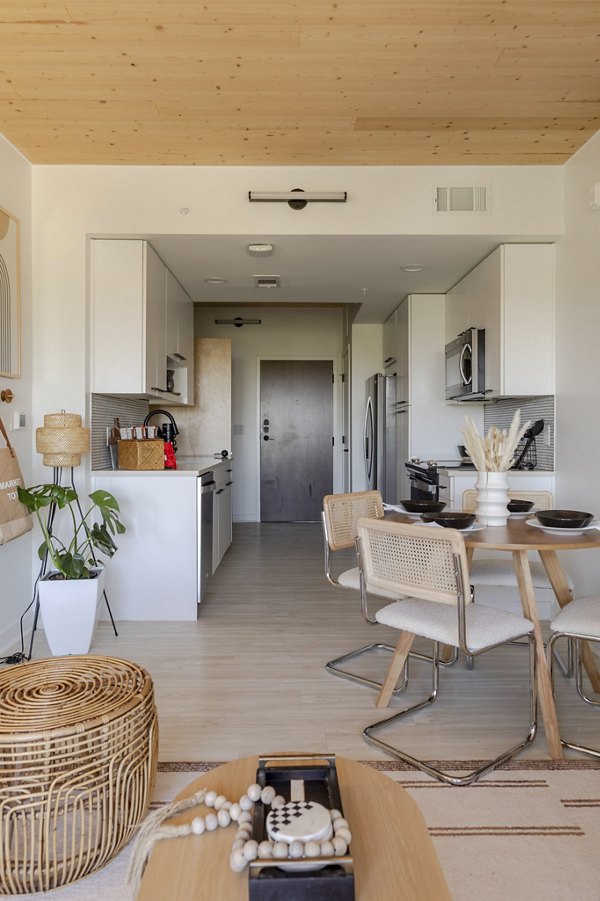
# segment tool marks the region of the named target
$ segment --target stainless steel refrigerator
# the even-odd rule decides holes
[[[366,403],[363,446],[364,454],[367,489],[379,489],[385,503],[397,503],[396,466],[396,376],[377,373],[369,378],[366,383]]]

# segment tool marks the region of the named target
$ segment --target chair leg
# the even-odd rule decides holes
[[[374,643],[369,645],[364,646],[330,661],[326,665],[327,671],[337,676],[380,691],[383,687],[383,683],[342,668],[349,661],[374,651],[394,653],[395,649],[393,646],[381,643]],[[406,689],[408,682],[408,665],[405,665],[402,681],[391,691],[395,695],[399,694]]]
[[[444,783],[456,786],[468,785],[486,773],[504,763],[524,748],[536,737],[537,725],[536,655],[533,640],[529,638],[530,721],[527,735],[523,741],[464,776],[455,776],[440,770],[398,748],[380,740],[374,733],[389,726],[398,720],[427,706],[435,701],[438,693],[439,683],[438,644],[434,642],[434,649],[432,663],[432,691],[426,699],[403,710],[384,720],[379,721],[366,727],[363,732],[363,738],[371,745],[423,771]]]
[[[564,636],[573,642],[574,665],[577,691],[580,697],[587,703],[594,706],[600,706],[600,700],[590,698],[585,693],[583,686],[583,664],[581,652],[581,639],[574,636],[563,633],[554,633],[549,640],[547,648],[548,664],[552,688],[554,693],[554,678],[553,665],[555,657],[554,648],[554,643]],[[561,735],[561,745],[566,748],[595,757],[600,758],[600,750],[566,741]]]

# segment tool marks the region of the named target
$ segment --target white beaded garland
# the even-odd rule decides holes
[[[213,813],[208,813],[205,818],[205,826],[208,831],[213,831],[219,826],[217,815]]]
[[[267,840],[260,842],[258,849],[258,859],[271,859],[273,855],[273,843]]]
[[[346,842],[338,836],[334,836],[331,842],[333,846],[335,856],[342,856],[346,853],[347,847]]]
[[[231,820],[230,815],[228,809],[222,808],[218,810],[217,816],[218,822],[221,827],[226,827],[230,824]]]
[[[195,817],[192,821],[191,825],[191,829],[193,834],[200,835],[204,833],[205,829],[205,823],[203,818],[199,817]]]
[[[304,849],[304,853],[306,857],[319,857],[321,852],[320,846],[319,842],[315,841],[310,841],[305,844]]]
[[[248,862],[243,853],[241,849],[236,849],[231,853],[230,860],[230,865],[232,869],[236,872],[242,872],[246,867]]]
[[[261,797],[262,792],[262,788],[259,784],[255,783],[248,787],[246,794],[252,802],[257,802]]]
[[[255,840],[251,840],[244,843],[243,851],[245,858],[249,861],[255,860],[258,855],[258,844]]]
[[[263,804],[267,805],[271,805],[273,800],[276,796],[276,789],[272,786],[266,786],[261,793],[261,800]]]
[[[317,841],[313,840],[273,841],[265,840],[259,843],[252,838],[252,805],[259,801],[275,811],[286,804],[285,798],[277,793],[273,786],[262,787],[257,783],[252,783],[237,802],[232,802],[215,791],[206,792],[204,799],[205,806],[215,810],[204,817],[194,817],[189,825],[174,827],[174,835],[200,835],[207,831],[215,831],[219,826],[226,827],[233,821],[239,825],[231,848],[230,865],[235,872],[242,872],[251,861],[258,859],[297,860],[308,858],[343,856],[347,851],[351,836],[348,823],[337,809],[329,811],[334,837],[330,840]]]

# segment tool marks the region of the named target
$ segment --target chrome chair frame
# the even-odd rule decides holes
[[[547,659],[552,687],[554,692],[554,675],[553,666],[554,660],[557,656],[554,647],[555,643],[562,638],[566,638],[573,649],[574,662],[575,682],[577,693],[584,702],[595,707],[600,707],[600,699],[593,699],[585,693],[583,685],[583,666],[581,650],[581,642],[586,641],[599,644],[600,640],[597,635],[593,636],[571,632],[557,631],[552,634],[547,644]],[[561,746],[599,758],[600,758],[600,750],[567,741],[561,737]]]
[[[534,740],[537,730],[537,699],[536,676],[537,671],[536,654],[533,633],[526,635],[529,648],[529,694],[530,720],[526,736],[522,741],[483,764],[464,776],[457,776],[443,771],[378,738],[375,734],[407,716],[432,704],[437,699],[439,688],[439,641],[433,641],[432,670],[432,685],[430,694],[424,699],[394,714],[386,719],[377,721],[367,726],[363,731],[363,737],[367,743],[423,771],[444,783],[456,786],[468,785],[511,758]],[[478,650],[469,647],[467,637],[466,610],[467,604],[465,586],[469,582],[465,578],[466,556],[461,557],[454,552],[453,557],[456,591],[456,602],[458,622],[458,647],[467,656],[477,656],[491,649],[509,643],[503,641]],[[365,558],[362,552],[359,557],[359,564],[365,578],[369,576],[368,572],[364,574]],[[469,603],[472,598],[472,587],[469,585]]]

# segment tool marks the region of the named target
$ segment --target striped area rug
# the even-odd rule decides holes
[[[600,901],[600,762],[588,758],[559,761],[513,760],[470,787],[449,787],[403,764],[384,761],[363,761],[365,765],[375,768],[401,784],[416,800],[424,815],[454,901],[583,901]],[[45,894],[18,896],[22,899],[46,898],[59,901],[131,901],[124,882],[131,848],[127,848],[104,869],[71,886]],[[159,764],[153,808],[170,800],[195,777],[214,768],[218,763],[183,762]],[[475,768],[476,761],[436,761],[435,765],[459,773]]]

